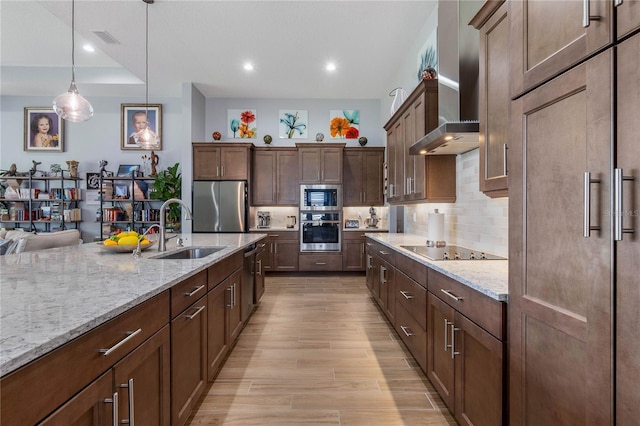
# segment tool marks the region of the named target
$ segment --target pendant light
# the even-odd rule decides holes
[[[146,120],[145,127],[136,133],[135,138],[138,146],[144,149],[156,149],[159,144],[159,137],[149,127],[148,109],[149,101],[148,91],[149,69],[148,63],[149,41],[149,23],[148,12],[149,4],[153,4],[155,0],[141,0],[146,3],[145,27],[146,31],[145,36],[145,118]]]
[[[72,59],[72,78],[70,86],[67,92],[56,97],[53,102],[53,108],[57,115],[65,120],[73,122],[81,122],[86,121],[93,117],[94,111],[90,103],[78,93],[75,81],[75,0],[72,0],[72,35],[71,39],[72,43],[71,55]]]

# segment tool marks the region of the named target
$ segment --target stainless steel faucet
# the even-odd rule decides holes
[[[161,227],[157,224],[152,224],[154,225],[149,226],[147,230],[142,234],[140,235],[137,243],[137,247],[133,252],[133,257],[137,259],[140,257],[141,253],[141,243],[142,237],[146,236],[153,228],[158,228],[159,231]]]
[[[163,203],[160,209],[160,235],[158,249],[161,252],[166,251],[166,238],[165,223],[166,225],[165,211],[168,206],[173,203],[177,203],[181,205],[185,210],[185,217],[188,221],[192,219],[192,212],[188,207],[181,199],[175,198],[171,198]]]

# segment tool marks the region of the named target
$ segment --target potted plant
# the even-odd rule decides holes
[[[150,197],[157,200],[166,201],[172,198],[181,198],[181,193],[182,177],[179,171],[179,163],[175,163],[174,165],[169,167],[165,170],[159,172],[151,185],[151,189],[153,193]],[[179,227],[181,216],[181,208],[179,204],[175,203],[168,206],[167,213],[167,222],[174,230]]]

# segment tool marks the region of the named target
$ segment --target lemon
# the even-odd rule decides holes
[[[135,231],[124,231],[119,234],[119,235],[121,238],[124,237],[133,236],[137,237],[138,235],[139,234]]]
[[[150,241],[149,240],[145,238],[146,239],[142,239],[140,242],[140,244],[144,246],[145,245],[151,244],[150,243]]]
[[[138,241],[138,240],[137,236],[125,236],[127,237],[122,237],[117,241],[118,246],[124,246],[137,245]]]
[[[104,245],[107,246],[115,246],[119,244],[114,240],[110,239],[109,239],[108,239],[104,241]]]

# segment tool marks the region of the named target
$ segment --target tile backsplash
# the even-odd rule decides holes
[[[445,215],[445,239],[448,244],[453,244],[481,250],[502,256],[508,256],[508,198],[491,199],[479,191],[479,149],[459,155],[456,162],[457,182],[457,203],[430,203],[407,205],[404,210],[404,232],[425,236],[426,242],[428,213],[437,209]]]

